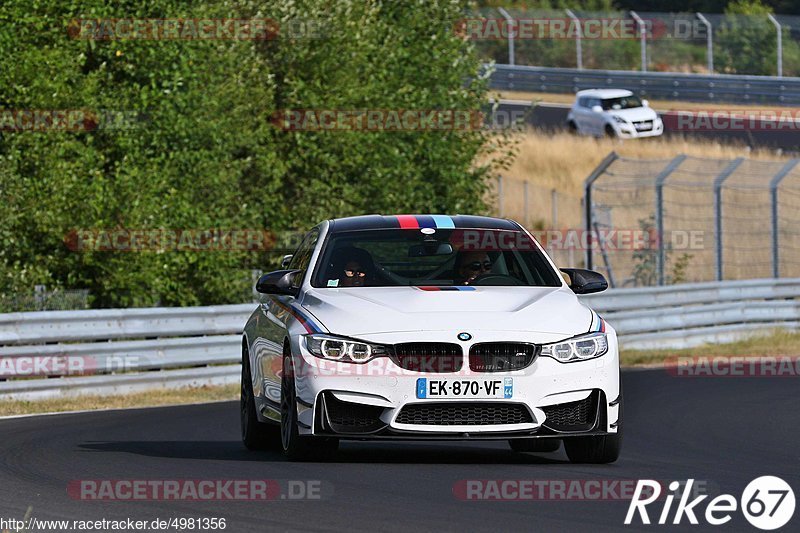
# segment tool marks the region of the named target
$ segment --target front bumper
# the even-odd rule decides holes
[[[612,125],[618,137],[624,139],[642,138],[658,136],[662,135],[664,131],[663,123],[661,119],[657,119],[653,121],[652,129],[646,130],[637,130],[634,124],[630,123],[620,123],[614,122]]]
[[[320,359],[308,353],[299,337],[293,339],[299,432],[308,435],[361,439],[493,439],[529,437],[561,437],[569,435],[609,434],[617,432],[620,392],[618,346],[613,328],[607,327],[609,349],[605,355],[588,361],[561,363],[548,357],[539,357],[526,369],[509,372],[471,372],[467,364],[458,373],[423,373],[404,370],[387,358],[376,359],[366,364],[339,363]],[[416,395],[417,380],[421,377],[432,379],[513,379],[513,396],[501,399],[419,399]],[[466,355],[472,343],[482,339],[537,342],[508,332],[483,332],[470,342],[462,343]],[[368,341],[391,344],[408,341],[408,332],[369,336]],[[453,332],[420,332],[414,334],[414,341],[439,341],[455,338]]]

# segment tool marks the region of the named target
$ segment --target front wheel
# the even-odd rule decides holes
[[[279,429],[277,425],[262,422],[258,419],[253,391],[248,352],[244,347],[242,362],[240,397],[240,416],[242,441],[248,450],[263,450],[277,447]]]
[[[297,424],[297,400],[293,374],[293,365],[289,356],[285,356],[283,362],[283,369],[281,381],[281,442],[284,455],[292,461],[302,461],[325,460],[332,458],[338,449],[339,439],[331,438],[325,438],[300,435]]]

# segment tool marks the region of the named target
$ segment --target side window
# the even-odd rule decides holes
[[[578,105],[581,107],[587,107],[587,98],[585,97],[579,97],[578,101]]]
[[[309,266],[313,252],[319,237],[319,228],[314,228],[304,237],[287,268],[291,270],[297,269],[302,271],[303,273],[295,278],[297,287],[301,283]]]

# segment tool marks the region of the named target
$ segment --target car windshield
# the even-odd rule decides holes
[[[603,99],[602,102],[602,106],[603,110],[615,110],[628,109],[642,107],[642,103],[638,96],[632,95],[631,96]]]
[[[335,233],[329,236],[320,256],[311,284],[319,288],[409,286],[444,287],[463,286],[561,286],[562,278],[552,267],[534,241],[523,231],[475,229],[382,229]]]

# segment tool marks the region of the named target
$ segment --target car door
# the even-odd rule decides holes
[[[295,303],[296,297],[285,295],[260,295],[261,301],[259,308],[258,333],[252,351],[255,355],[257,373],[261,378],[265,398],[274,406],[280,404],[280,372],[282,368],[284,340],[288,337],[288,325],[293,316],[288,311]],[[297,287],[302,286],[302,281],[309,270],[311,258],[319,238],[320,232],[319,227],[315,227],[304,236],[287,267],[290,270],[299,270],[303,272],[295,278]]]
[[[594,111],[595,106],[602,106],[602,100],[599,98],[590,98],[588,102],[589,112],[589,128],[592,134],[598,136],[603,134],[605,126],[604,113]]]
[[[573,113],[578,130],[580,133],[585,135],[590,133],[591,124],[589,122],[589,117],[590,111],[587,107],[588,97],[584,96],[578,98],[577,104],[574,108]]]

